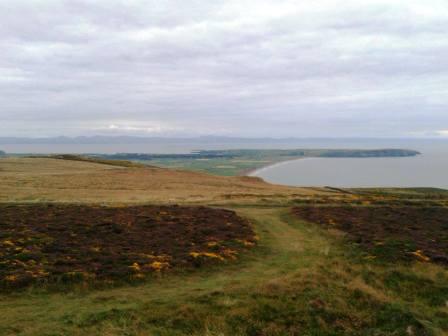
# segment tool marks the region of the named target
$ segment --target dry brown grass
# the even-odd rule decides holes
[[[326,192],[317,189],[295,188],[268,184],[257,178],[241,177],[223,177],[200,173],[151,167],[139,168],[125,168],[93,163],[41,158],[6,158],[0,160],[0,202],[33,202],[37,201],[66,202],[111,203],[195,203],[239,201],[249,202],[255,202],[261,198],[286,199],[299,195],[314,195]]]

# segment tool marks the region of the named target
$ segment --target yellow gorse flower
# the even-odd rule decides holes
[[[188,254],[194,258],[197,258],[201,256],[218,259],[223,261],[225,259],[220,255],[215,253],[207,252],[190,252],[190,254]]]
[[[411,252],[411,254],[412,254],[418,258],[419,260],[427,262],[430,261],[430,258],[425,255],[424,254],[422,250],[418,250],[414,252]]]

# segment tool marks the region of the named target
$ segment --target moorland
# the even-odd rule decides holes
[[[448,335],[448,304],[447,235],[448,191],[430,188],[388,189],[303,188],[271,185],[258,178],[245,176],[219,176],[206,173],[101,159],[77,160],[62,158],[0,158],[0,335],[369,335]]]

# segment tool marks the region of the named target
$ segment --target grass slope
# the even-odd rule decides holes
[[[282,199],[301,194],[327,193],[325,190],[304,189],[270,185],[257,178],[245,177],[224,177],[188,171],[171,170],[153,167],[136,167],[128,168],[88,162],[42,158],[5,158],[0,160],[0,202],[81,202],[108,203],[179,203],[226,202],[230,199],[257,202],[260,198],[277,199]]]

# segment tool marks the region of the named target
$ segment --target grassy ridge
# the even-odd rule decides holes
[[[56,159],[74,161],[103,164],[108,165],[128,168],[135,167],[145,167],[145,165],[139,163],[126,160],[107,159],[105,158],[92,157],[80,155],[68,154],[62,154],[58,155],[37,155],[29,157],[31,158],[43,158]]]

